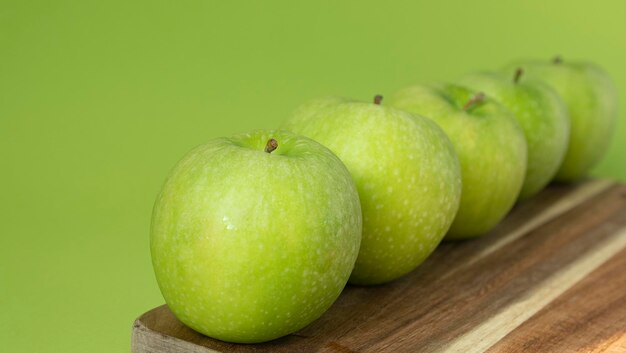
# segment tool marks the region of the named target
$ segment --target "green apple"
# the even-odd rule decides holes
[[[315,141],[283,131],[258,131],[252,133],[216,139],[191,151],[176,165],[162,188],[154,207],[150,241],[153,265],[159,286],[167,304],[178,319],[198,332],[225,341],[244,343],[268,341],[299,330],[317,318],[329,308],[345,286],[357,257],[361,239],[362,217],[357,190],[347,169],[332,152]]]
[[[363,216],[363,237],[359,254],[350,279],[350,283],[366,285],[379,284],[393,280],[411,271],[426,259],[437,246],[449,227],[458,207],[461,187],[459,164],[452,145],[441,129],[431,121],[399,110],[380,105],[382,97],[376,96],[374,103],[359,102],[338,98],[325,98],[312,101],[299,107],[284,127],[310,137],[330,148],[345,164],[355,180],[361,201]]]
[[[552,180],[561,164],[567,148],[569,139],[570,122],[566,107],[557,93],[548,86],[538,81],[528,80],[523,77],[523,71],[519,69],[509,77],[495,73],[480,73],[468,75],[459,80],[460,84],[483,92],[503,105],[513,113],[524,132],[528,146],[528,159],[525,180],[518,199],[527,199],[540,191]]]
[[[446,237],[452,239],[475,237],[487,232],[500,222],[512,207],[520,192],[526,171],[527,155],[527,147],[523,131],[508,109],[488,98],[484,94],[456,85],[447,84],[428,86],[418,85],[401,90],[390,98],[390,105],[431,118],[441,126],[453,143],[460,160],[463,189],[458,213]]]
[[[568,110],[571,121],[571,130],[568,148],[563,161],[556,175],[555,179],[559,181],[575,181],[585,176],[594,165],[600,160],[607,149],[617,120],[617,92],[609,76],[600,68],[593,64],[584,62],[564,62],[557,57],[553,62],[545,61],[529,61],[518,63],[504,71],[510,75],[516,68],[521,67],[526,77],[543,81],[556,90],[563,100]]]

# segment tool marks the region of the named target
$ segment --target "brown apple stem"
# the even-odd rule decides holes
[[[381,104],[383,97],[382,95],[376,95],[374,98],[374,104],[379,105]]]
[[[556,56],[554,57],[553,62],[555,64],[561,64],[563,61],[561,57],[561,56],[556,55],[558,56]]]
[[[265,152],[270,153],[277,149],[278,145],[278,143],[274,138],[270,138],[267,142],[265,149]]]
[[[485,100],[485,95],[483,92],[479,92],[474,96],[464,105],[463,110],[466,111],[467,111],[473,107],[477,104]]]
[[[518,68],[515,73],[514,79],[514,83],[516,84],[520,82],[519,81],[524,72],[522,68]]]

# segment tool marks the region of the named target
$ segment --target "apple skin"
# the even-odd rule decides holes
[[[467,110],[463,108],[469,100],[477,96],[478,92],[454,84],[431,85],[419,85],[406,88],[390,97],[389,104],[412,113],[422,115],[432,119],[443,128],[454,145],[460,161],[463,186],[459,210],[447,235],[446,239],[458,239],[476,237],[489,231],[503,219],[515,202],[521,189],[526,171],[527,155],[527,146],[522,129],[509,111],[504,107],[487,97]]]
[[[570,122],[566,107],[558,94],[550,87],[536,80],[527,80],[522,71],[509,77],[501,74],[489,72],[471,74],[460,79],[458,84],[483,92],[503,105],[511,111],[524,131],[528,147],[528,156],[527,169],[523,185],[519,196],[520,200],[528,199],[543,189],[554,177],[563,160],[569,142]]]
[[[380,105],[339,98],[323,98],[301,105],[285,124],[285,128],[310,137],[330,148],[344,163],[351,173],[357,186],[363,211],[363,237],[359,254],[349,282],[360,285],[374,285],[391,281],[413,270],[429,256],[440,242],[450,225],[458,207],[461,188],[459,163],[452,145],[441,129],[431,121],[399,110]]]
[[[552,87],[561,96],[568,110],[571,121],[570,139],[567,151],[563,161],[555,177],[556,181],[569,182],[576,181],[584,177],[601,159],[608,148],[617,119],[618,106],[616,89],[608,75],[600,68],[593,64],[584,62],[536,61],[530,61],[517,62],[503,71],[507,74],[512,74],[518,67],[523,69],[526,77],[542,81]]]
[[[153,265],[160,289],[169,307],[178,319],[195,330],[211,337],[230,342],[249,343],[268,341],[299,330],[321,316],[337,298],[347,282],[357,256],[361,239],[362,217],[357,190],[347,169],[332,152],[315,141],[283,131],[258,131],[229,138],[217,138],[189,152],[171,172],[156,201],[153,213],[150,241]],[[270,137],[278,141],[278,148],[271,153],[263,151]]]

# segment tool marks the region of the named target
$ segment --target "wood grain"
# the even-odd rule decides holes
[[[376,352],[626,352],[626,186],[603,180],[592,180],[576,185],[553,185],[536,197],[516,206],[506,220],[490,233],[479,239],[456,242],[444,242],[424,264],[407,276],[386,285],[374,287],[347,286],[337,302],[320,319],[299,332],[268,343],[252,345],[231,344],[206,337],[186,327],[176,319],[165,305],[151,310],[136,320],[133,327],[132,353],[159,352],[333,352],[337,353]]]

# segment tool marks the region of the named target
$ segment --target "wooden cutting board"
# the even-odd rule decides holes
[[[424,264],[407,276],[386,285],[371,287],[347,286],[337,302],[320,319],[299,332],[268,343],[251,345],[230,344],[206,337],[191,330],[178,321],[164,304],[140,316],[133,325],[132,353],[163,352],[171,353],[192,352],[441,352],[626,352],[626,185],[603,180],[591,180],[575,185],[553,185],[533,199],[518,205],[496,229],[482,238],[457,242],[444,242]]]

